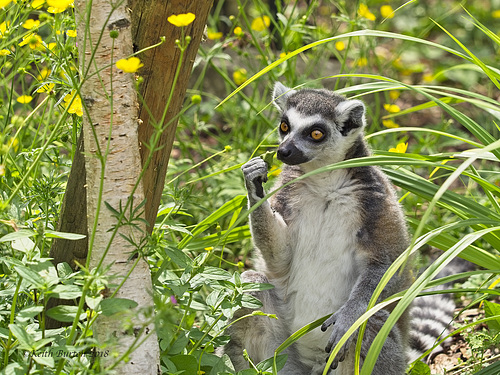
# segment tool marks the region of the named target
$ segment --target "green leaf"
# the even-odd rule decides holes
[[[51,318],[58,321],[63,322],[73,322],[78,311],[78,307],[76,306],[60,305],[47,310],[46,315]],[[86,318],[86,313],[81,313],[79,319],[82,320]]]
[[[484,309],[486,318],[500,315],[500,304],[494,303],[488,301],[484,301]],[[500,332],[500,318],[497,317],[496,319],[487,322],[489,329],[495,333],[496,333]]]
[[[34,361],[43,366],[46,366],[50,368],[54,368],[55,364],[54,358],[49,356],[45,357],[46,356],[37,356],[33,355],[33,357],[32,357]]]
[[[423,362],[419,360],[415,362],[410,372],[410,375],[429,375],[431,374],[429,366]]]
[[[57,267],[58,276],[62,279],[69,277],[73,272],[72,268],[69,265],[69,264],[65,262],[60,262],[62,263],[58,263],[56,267]]]
[[[34,344],[35,340],[34,339],[31,335],[27,333],[26,329],[22,326],[17,324],[9,324],[9,328],[14,337],[18,340],[20,349],[28,350],[32,350],[34,348]]]
[[[217,267],[208,266],[204,267],[203,271],[200,275],[205,278],[213,280],[228,280],[232,278],[232,274],[227,271]]]
[[[81,287],[80,287],[76,285],[68,285],[58,284],[50,291],[52,292],[50,296],[65,300],[70,300],[75,299],[81,296],[82,292]]]
[[[35,288],[39,288],[39,289],[43,288],[44,284],[44,279],[37,273],[26,267],[22,266],[14,266],[14,268],[19,275],[32,284]]]
[[[50,230],[45,230],[45,237],[50,238],[59,238],[69,240],[78,240],[82,239],[86,237],[86,235],[78,234],[74,233],[62,232]]]
[[[272,357],[262,361],[256,365],[257,369],[258,369],[263,372],[272,372],[273,370],[273,366],[275,358],[273,357]],[[276,364],[277,371],[279,371],[283,368],[286,363],[288,356],[287,354],[284,354],[276,356]]]
[[[102,300],[100,304],[101,308],[102,314],[106,316],[109,316],[132,309],[138,306],[138,303],[134,301],[129,299],[119,298],[108,298]]]
[[[0,242],[6,242],[20,239],[33,237],[35,236],[35,232],[27,229],[20,229],[19,231],[13,232],[6,235],[0,238]]]
[[[191,355],[178,355],[169,358],[171,362],[173,362],[178,370],[183,370],[185,375],[190,374],[197,374],[198,368],[198,362],[195,356]]]
[[[34,317],[42,312],[44,308],[43,306],[31,306],[23,309],[17,313],[16,317],[16,321],[20,323],[25,323],[29,321]]]

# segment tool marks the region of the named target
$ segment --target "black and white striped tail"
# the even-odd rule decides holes
[[[411,319],[410,336],[410,346],[408,356],[410,363],[423,355],[428,350],[434,346],[439,341],[450,333],[452,323],[454,316],[455,305],[452,294],[438,294],[420,297],[413,302],[410,314]],[[437,276],[439,278],[463,272],[472,270],[474,265],[460,258],[456,258]],[[447,346],[451,340],[447,339],[442,344],[435,347],[432,351],[429,356],[430,357],[443,351],[443,346]],[[452,285],[445,284],[428,290],[438,290],[449,289]]]

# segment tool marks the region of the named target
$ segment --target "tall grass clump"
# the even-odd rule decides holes
[[[236,311],[244,307],[255,310],[252,315],[274,316],[259,312],[260,302],[246,292],[267,289],[268,285],[242,283],[239,273],[253,266],[244,183],[238,168],[253,156],[262,155],[271,164],[270,181],[280,173],[280,166],[272,152],[277,143],[275,114],[270,108],[270,90],[275,80],[296,87],[327,87],[349,97],[359,97],[368,104],[367,138],[374,151],[373,156],[341,162],[310,173],[369,165],[379,165],[397,187],[412,235],[411,247],[391,266],[374,295],[369,309],[345,335],[356,333],[361,340],[364,321],[384,305],[398,303],[357,373],[370,374],[381,347],[392,326],[418,295],[437,293],[464,295],[463,310],[478,308],[482,315],[457,327],[472,345],[454,373],[489,373],[500,356],[489,348],[500,333],[500,311],[497,286],[500,279],[500,68],[500,39],[496,33],[500,4],[470,1],[465,10],[456,1],[398,3],[327,1],[294,2],[216,1],[207,25],[207,39],[198,52],[186,107],[181,113],[161,205],[153,232],[146,240],[140,256],[148,261],[152,274],[162,374],[210,374],[235,373],[229,358],[215,356],[215,350],[231,339],[224,333]],[[48,253],[54,238],[81,239],[78,235],[56,231],[67,175],[77,149],[77,139],[84,111],[79,94],[82,77],[78,73],[74,15],[71,6],[54,10],[42,1],[0,1],[0,119],[2,146],[0,150],[0,307],[0,373],[103,373],[95,354],[106,352],[96,344],[93,329],[96,316],[107,312],[101,305],[101,293],[109,279],[104,273],[97,283],[86,284],[92,272],[84,267],[73,269],[65,262],[54,267]],[[409,289],[377,304],[377,296],[394,272],[408,272],[409,255],[418,253],[422,271]],[[275,357],[258,364],[249,361],[250,368],[242,374],[276,373],[287,359],[279,353],[321,323],[313,321],[279,346]],[[474,264],[477,270],[436,280],[436,275],[457,256]],[[86,309],[77,317],[76,305],[49,309],[48,302],[52,297],[76,303],[83,295]],[[466,277],[468,282],[437,292],[426,289]],[[428,365],[418,361],[410,365],[412,375],[429,373]],[[47,328],[49,318],[73,324],[72,328]],[[65,360],[56,351],[86,353]],[[430,247],[441,250],[431,262],[426,255]]]

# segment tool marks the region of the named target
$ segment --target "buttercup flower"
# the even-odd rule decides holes
[[[31,3],[31,7],[34,9],[37,9],[42,7],[45,3],[45,0],[35,0]]]
[[[40,25],[40,21],[38,20],[31,19],[27,19],[22,25],[23,28],[28,29],[32,29],[37,27]]]
[[[389,152],[400,153],[405,153],[407,149],[408,145],[408,143],[400,143],[395,147],[397,148],[393,148],[389,149]]]
[[[68,107],[69,103],[70,103],[73,96],[76,95],[73,101],[69,107],[68,109],[68,113],[74,113],[79,116],[81,117],[83,115],[82,104],[80,96],[76,94],[76,90],[72,90],[71,93],[66,94],[64,98],[65,106],[66,107]]]
[[[222,32],[217,32],[213,30],[208,30],[207,33],[207,38],[211,40],[216,40],[222,38],[223,34]]]
[[[69,7],[73,5],[73,0],[46,0],[47,3],[49,7],[47,11],[50,13],[60,13],[64,11]]]
[[[32,49],[36,49],[42,46],[42,41],[41,37],[37,34],[36,33],[32,33],[27,35],[23,38],[23,40],[17,45],[21,46],[28,45]]]
[[[77,31],[75,30],[67,30],[66,33],[69,37],[76,37],[77,35]]]
[[[55,84],[53,83],[48,83],[40,87],[37,91],[37,93],[50,93],[53,89],[55,86]]]
[[[358,11],[359,16],[360,16],[369,20],[374,21],[376,18],[374,14],[369,11],[368,7],[364,4],[360,4]]]
[[[341,41],[339,41],[335,43],[335,48],[339,51],[343,51],[345,48],[345,43]]]
[[[188,26],[190,24],[195,20],[195,14],[191,13],[188,13],[184,14],[172,15],[166,19],[175,26],[178,27]]]
[[[40,72],[38,76],[37,75],[37,80],[42,81],[46,79],[51,73],[51,70],[47,68],[43,68]]]
[[[13,1],[11,0],[0,0],[0,8],[3,8],[10,4]]]
[[[2,39],[7,30],[7,29],[10,25],[10,21],[5,21],[1,23],[0,24],[0,39]]]
[[[138,69],[144,65],[145,64],[141,63],[140,59],[136,57],[131,57],[127,59],[121,59],[116,62],[116,67],[126,73],[135,73]]]
[[[18,103],[26,104],[32,101],[33,97],[28,95],[24,95],[20,96],[16,99]]]
[[[392,120],[388,119],[389,120],[383,120],[382,123],[385,127],[390,128],[399,128],[399,125]]]
[[[384,104],[384,109],[389,112],[391,113],[395,113],[400,112],[400,107],[398,105],[394,104]]]
[[[237,70],[233,73],[233,79],[234,81],[238,86],[244,83],[247,79],[247,73],[246,69],[242,68]]]
[[[254,19],[251,24],[251,29],[255,31],[263,31],[269,27],[270,25],[270,18],[267,16],[263,16]]]
[[[394,12],[393,8],[389,5],[385,5],[381,6],[380,10],[382,17],[387,18],[393,18],[394,16]]]
[[[1,50],[0,51],[0,56],[5,56],[10,54],[10,51],[7,49],[3,49]]]
[[[496,10],[492,12],[493,19],[494,18],[500,18],[500,10]]]
[[[235,27],[233,33],[238,37],[240,37],[244,34],[242,28],[238,26],[239,27]]]

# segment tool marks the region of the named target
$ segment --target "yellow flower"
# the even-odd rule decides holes
[[[335,43],[335,48],[339,51],[343,51],[345,48],[345,43],[341,41],[339,41]]]
[[[22,25],[23,28],[28,29],[32,29],[37,27],[40,25],[40,21],[38,20],[31,19],[27,19]]]
[[[54,83],[48,83],[40,87],[37,91],[37,93],[50,93],[53,89],[55,85]]]
[[[81,117],[83,115],[82,104],[80,96],[76,94],[76,90],[72,89],[71,93],[66,94],[64,98],[65,106],[66,107],[68,107],[69,103],[70,103],[73,96],[76,95],[76,96],[71,104],[68,109],[68,113],[74,113],[79,116]]]
[[[362,67],[367,66],[368,62],[368,61],[366,57],[360,57],[356,62],[356,64],[358,67]]]
[[[211,40],[216,40],[222,38],[223,34],[222,32],[217,32],[212,30],[208,30],[207,33],[207,38]]]
[[[121,59],[116,62],[116,67],[126,73],[135,73],[138,69],[144,65],[145,64],[141,63],[140,59],[136,57],[131,57],[127,59]]]
[[[14,151],[17,151],[19,147],[19,140],[17,138],[13,138],[11,137],[8,143],[8,147],[14,149]]]
[[[393,18],[394,16],[394,12],[393,8],[389,5],[385,5],[381,6],[380,10],[382,17],[387,18]]]
[[[3,49],[1,50],[0,51],[0,56],[5,56],[10,54],[10,51],[7,49]]]
[[[247,73],[246,69],[242,68],[237,70],[233,73],[233,79],[234,81],[238,86],[244,83],[247,79]]]
[[[32,33],[27,35],[22,39],[24,40],[17,45],[21,46],[28,45],[32,49],[36,49],[42,46],[42,41],[41,37],[37,34],[36,33]]]
[[[397,148],[393,148],[389,149],[389,152],[401,153],[405,153],[407,149],[408,145],[408,143],[400,143],[395,147]]]
[[[50,51],[53,51],[55,48],[57,44],[56,42],[52,42],[47,45],[49,46],[47,46]]]
[[[6,170],[5,166],[6,165],[2,164],[0,166],[0,176],[5,176]]]
[[[42,7],[45,3],[45,0],[35,0],[31,3],[31,7],[34,9],[37,9]]]
[[[37,75],[37,80],[42,81],[46,79],[51,73],[51,70],[47,68],[43,68],[40,72],[38,76]]]
[[[66,33],[69,37],[76,37],[77,35],[77,31],[75,30],[67,30]]]
[[[73,5],[73,0],[46,0],[47,3],[49,7],[47,10],[50,13],[60,13],[64,11],[69,7]]]
[[[385,110],[391,113],[395,113],[400,112],[400,107],[398,105],[394,104],[384,104],[384,106]]]
[[[399,125],[392,120],[388,119],[390,120],[383,120],[382,122],[385,127],[390,128],[399,128]]]
[[[256,18],[252,21],[251,25],[251,29],[258,32],[263,31],[269,27],[270,25],[270,19],[268,16],[264,15],[264,16]]]
[[[492,12],[493,19],[494,18],[500,18],[500,10],[496,10]]]
[[[393,100],[395,100],[399,98],[400,96],[400,91],[396,90],[392,90],[390,91],[389,92],[389,97]]]
[[[233,30],[234,34],[238,37],[241,37],[243,35],[243,31],[241,27],[237,26],[239,27],[235,27],[234,32]]]
[[[20,96],[16,99],[18,103],[26,104],[32,101],[33,97],[28,95],[24,95]]]
[[[3,8],[10,4],[13,1],[11,0],[0,0],[0,8]]]
[[[1,23],[0,24],[0,39],[2,39],[4,34],[6,33],[7,29],[10,25],[10,21],[5,21]]]
[[[360,16],[369,20],[374,21],[376,18],[374,14],[369,11],[368,7],[364,4],[360,4],[358,11],[359,16]]]
[[[191,13],[188,13],[184,14],[172,15],[166,19],[172,24],[177,27],[182,27],[187,26],[192,23],[195,19],[195,14]]]

